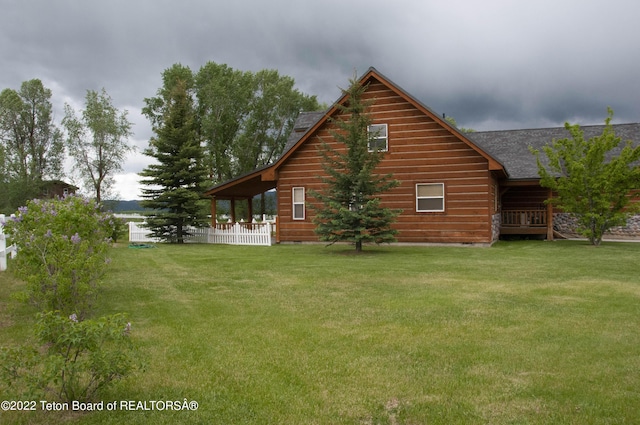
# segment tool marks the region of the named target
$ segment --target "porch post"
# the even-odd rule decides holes
[[[211,213],[211,226],[215,228],[216,224],[217,220],[216,221],[217,214],[216,210],[217,204],[216,206],[217,202],[215,197],[214,195],[211,199],[211,209],[210,207]]]
[[[551,203],[547,203],[547,240],[552,241],[554,240],[553,231],[553,206]],[[549,189],[548,199],[550,200],[553,196],[553,193],[551,189]]]
[[[235,198],[232,197],[230,200],[230,205],[231,221],[232,223],[236,223],[235,206]]]
[[[254,222],[253,221],[253,211],[252,198],[247,198],[248,206],[248,216],[249,216],[247,221],[250,223]]]

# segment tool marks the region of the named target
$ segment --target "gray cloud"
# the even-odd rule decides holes
[[[371,0],[307,2],[287,0],[220,2],[189,0],[178,3],[167,0],[86,0],[28,1],[0,0],[0,61],[0,88],[18,88],[22,81],[39,77],[53,92],[59,119],[64,101],[81,108],[86,90],[105,88],[118,108],[127,108],[134,123],[134,143],[142,149],[151,135],[147,121],[140,114],[144,98],[153,96],[161,83],[161,71],[178,62],[196,70],[210,60],[243,70],[277,69],[281,74],[293,76],[300,91],[317,95],[321,101],[332,104],[355,71],[362,75],[371,65],[435,111],[454,116],[460,125],[485,130],[555,126],[568,121],[583,124],[602,123],[609,105],[615,110],[616,122],[640,122],[640,71],[640,27],[636,24],[640,4],[623,0],[578,0],[523,2],[515,0],[491,0],[483,2],[402,0],[393,3]],[[136,158],[125,164],[126,172],[139,172],[144,159]]]

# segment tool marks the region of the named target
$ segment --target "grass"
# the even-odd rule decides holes
[[[421,247],[368,247],[362,255],[353,255],[350,248],[297,245],[250,247],[202,245],[167,246],[144,250],[116,247],[98,314],[127,312],[133,325],[133,335],[147,359],[147,370],[119,383],[101,396],[104,401],[196,400],[198,411],[118,411],[83,414],[40,412],[0,412],[0,416],[23,423],[132,424],[208,423],[243,424],[613,424],[636,423],[640,409],[640,243],[604,243],[599,249],[574,241],[553,242],[500,242],[491,248]],[[9,293],[22,285],[8,273],[0,276],[0,340],[16,342],[28,334],[33,311],[10,300]]]

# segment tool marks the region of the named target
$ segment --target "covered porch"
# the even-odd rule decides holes
[[[214,186],[203,194],[211,199],[211,224],[213,228],[217,223],[217,200],[226,200],[230,202],[229,214],[232,223],[236,223],[242,219],[251,222],[254,214],[252,200],[256,196],[267,192],[276,188],[277,184],[273,171],[269,168],[265,167],[221,184]],[[239,202],[247,202],[247,217],[238,217],[236,207]]]
[[[539,186],[539,181],[507,181],[501,183],[500,199],[501,203],[500,235],[543,235],[548,240],[554,240],[553,221],[553,206],[544,202],[552,196],[551,190]]]
[[[277,217],[275,223],[267,222],[257,223],[253,221],[254,214],[252,201],[255,196],[263,194],[276,188],[277,184],[274,171],[270,167],[265,167],[212,187],[203,194],[210,199],[211,225],[203,239],[208,243],[240,244],[257,245],[271,245],[275,226],[276,237],[278,232]],[[218,213],[217,200],[226,200],[230,202],[229,209],[230,222],[218,223],[217,219]],[[238,202],[246,202],[246,215],[238,216]]]

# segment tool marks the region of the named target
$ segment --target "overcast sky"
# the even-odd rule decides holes
[[[142,151],[151,135],[148,122],[140,113],[144,98],[154,96],[161,83],[161,72],[177,62],[197,70],[209,60],[243,71],[277,69],[281,74],[293,77],[299,90],[332,105],[355,72],[360,76],[371,66],[438,113],[455,117],[460,126],[483,130],[491,130],[561,126],[566,121],[585,125],[603,123],[608,105],[616,112],[614,122],[640,122],[640,2],[633,0],[483,0],[384,0],[238,0],[234,1],[182,0],[0,0],[0,88],[19,89],[21,82],[38,77],[52,92],[57,121],[62,120],[64,102],[82,109],[86,91],[105,88],[119,109],[128,111],[135,135],[130,141]],[[121,199],[138,199],[137,174],[150,162],[150,158],[132,154],[117,179]]]

